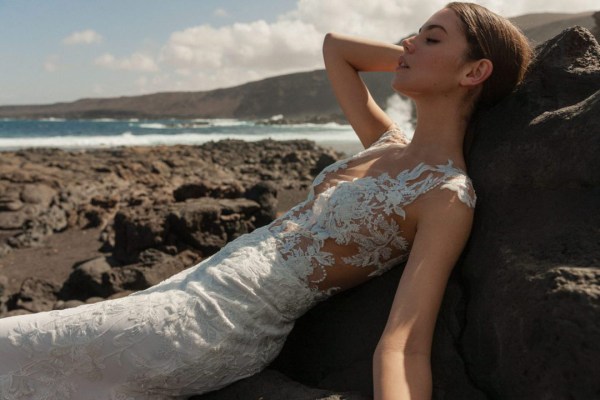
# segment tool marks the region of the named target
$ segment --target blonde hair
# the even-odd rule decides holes
[[[445,7],[454,11],[462,22],[469,49],[466,55],[469,60],[488,59],[493,63],[493,71],[491,75],[484,83],[480,94],[475,105],[475,109],[491,107],[512,92],[517,85],[523,80],[532,56],[532,50],[527,39],[520,30],[507,19],[496,14],[484,7],[473,3],[451,2]]]

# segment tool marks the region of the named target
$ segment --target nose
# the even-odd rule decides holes
[[[412,53],[414,50],[414,44],[413,42],[414,36],[411,36],[406,38],[401,41],[401,45],[402,45],[407,53]]]

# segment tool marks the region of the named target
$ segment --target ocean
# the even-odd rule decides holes
[[[0,150],[32,147],[89,148],[121,146],[140,146],[184,144],[198,144],[225,139],[258,140],[269,138],[284,140],[299,139],[338,141],[352,140],[354,134],[349,126],[332,123],[327,124],[267,125],[251,121],[232,119],[160,120],[141,120],[135,119],[125,120],[105,119],[83,120],[69,120],[54,118],[29,120],[19,119],[0,119]]]
[[[282,140],[305,139],[311,140],[322,146],[329,147],[348,154],[359,151],[362,147],[351,126],[336,123],[316,124],[266,124],[255,121],[249,121],[234,119],[204,119],[184,120],[176,119],[154,120],[131,119],[127,120],[115,119],[88,119],[76,120],[55,118],[35,119],[22,119],[2,118],[0,122],[0,151],[4,151],[43,147],[48,148],[77,149],[105,148],[121,146],[194,145],[226,139],[237,139],[251,141],[266,139]],[[412,129],[409,120],[410,111],[405,102],[400,103],[397,99],[395,104],[388,102],[386,111],[411,137]],[[280,117],[272,117],[276,121]]]
[[[256,122],[233,119],[159,120],[140,120],[136,119],[124,120],[105,119],[85,120],[69,120],[54,118],[46,119],[0,119],[0,151],[14,150],[38,147],[72,149],[101,148],[121,146],[144,146],[184,144],[193,145],[225,139],[237,139],[249,141],[255,141],[269,138],[277,140],[308,139],[329,147],[342,147],[341,151],[361,145],[350,126],[333,123],[323,124],[309,124],[267,125]]]

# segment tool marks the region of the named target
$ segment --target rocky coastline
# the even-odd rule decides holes
[[[34,149],[3,153],[0,162],[0,317],[63,308],[122,296],[149,287],[213,254],[235,237],[268,223],[304,196],[312,179],[325,166],[339,158],[341,154],[317,146],[311,141],[280,141],[268,140],[257,142],[227,140],[196,146],[171,146],[122,148],[80,151],[67,151],[55,149]],[[22,257],[24,252],[37,253],[43,258],[49,242],[60,236],[69,237],[76,243],[56,243],[51,247],[57,266],[33,260],[33,266],[25,264],[33,258]],[[86,245],[95,243],[93,251],[67,266],[59,257],[86,236]]]

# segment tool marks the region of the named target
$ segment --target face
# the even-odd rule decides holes
[[[467,42],[458,16],[451,9],[442,9],[429,18],[421,28],[418,34],[403,41],[404,53],[400,58],[395,77],[392,85],[395,90],[414,99],[435,95],[446,95],[451,92],[459,89],[461,79],[465,71],[467,48]]]

